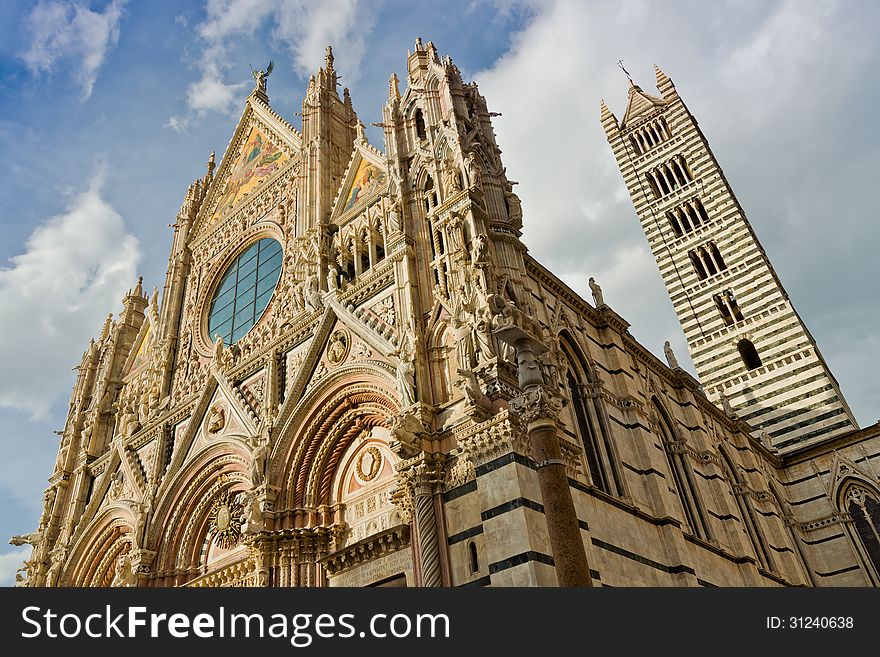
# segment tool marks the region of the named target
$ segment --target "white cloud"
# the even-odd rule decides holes
[[[193,110],[200,113],[209,110],[215,110],[227,113],[235,110],[241,92],[247,83],[226,84],[220,81],[218,73],[214,71],[206,71],[200,80],[190,85],[187,92],[187,98],[188,106]]]
[[[53,401],[68,391],[71,381],[61,377],[47,377],[48,372],[62,372],[76,364],[90,337],[100,331],[94,319],[119,308],[121,299],[133,281],[140,254],[137,238],[127,233],[122,217],[101,197],[102,174],[98,173],[92,179],[88,189],[74,198],[63,213],[49,219],[35,229],[26,243],[25,252],[12,258],[12,267],[0,269],[0,358],[5,373],[0,382],[0,406],[26,410],[36,417],[45,415]],[[3,223],[11,223],[13,218],[3,218]]]
[[[11,549],[7,552],[0,554],[0,586],[14,586],[15,582],[15,575],[18,570],[23,567],[23,562],[30,556],[32,548],[28,545]]]
[[[224,71],[230,67],[230,51],[238,39],[252,38],[258,30],[271,25],[271,39],[285,46],[292,58],[294,70],[303,76],[315,71],[323,64],[326,45],[336,45],[337,69],[343,71],[347,84],[356,81],[360,73],[360,64],[365,51],[365,41],[372,25],[372,15],[369,6],[361,0],[328,0],[318,3],[301,0],[289,0],[281,3],[271,0],[206,0],[206,19],[196,27],[196,32],[205,45],[199,64],[201,75],[199,80],[189,85],[186,94],[189,111],[199,114],[209,111],[234,112],[242,92],[250,86],[250,80],[233,83],[224,82]],[[178,130],[180,116],[178,121],[167,126]]]
[[[126,0],[112,0],[102,12],[93,11],[86,6],[63,0],[41,0],[28,17],[27,24],[32,36],[30,48],[22,57],[33,74],[52,70],[59,60],[73,60],[78,68],[77,77],[82,89],[81,100],[85,101],[90,97],[99,71],[108,53],[118,42],[121,17]]]

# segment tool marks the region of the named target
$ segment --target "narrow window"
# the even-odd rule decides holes
[[[470,565],[470,570],[472,574],[478,573],[480,568],[479,567],[479,562],[476,544],[472,539],[468,544],[468,548]]]
[[[750,496],[747,492],[741,490],[742,480],[738,475],[736,470],[726,451],[721,448],[720,452],[724,462],[732,493],[735,499],[747,534],[759,563],[766,570],[773,570],[774,566],[770,550],[765,537],[757,520]]]
[[[731,326],[734,322],[733,317],[723,298],[723,294],[718,294],[713,297],[716,305],[726,326]]]
[[[708,246],[712,257],[719,271],[724,271],[727,267],[716,244],[714,242],[710,242]]]
[[[635,152],[637,155],[641,155],[642,151],[640,147],[637,139],[635,135],[633,135],[630,139]]]
[[[877,493],[858,485],[851,485],[846,492],[843,506],[849,513],[852,518],[854,531],[861,542],[868,559],[876,572],[880,575],[880,506]]]
[[[696,273],[699,280],[707,279],[708,275],[698,252],[695,250],[689,251],[689,256]]]
[[[695,199],[695,204],[697,211],[702,219],[702,223],[708,223],[710,220],[708,215],[703,205],[699,199]]]
[[[586,409],[576,380],[570,369],[567,373],[567,381],[570,395],[575,413],[577,427],[585,453],[593,485],[603,491],[608,492],[605,476],[601,464],[594,433],[588,422]]]
[[[416,133],[419,140],[425,140],[427,137],[426,131],[426,127],[422,111],[420,108],[417,108],[415,112],[415,121]]]
[[[676,235],[676,236],[681,237],[683,233],[682,227],[679,222],[679,216],[677,212],[667,211],[666,215],[669,223]],[[683,232],[687,232],[686,230]]]
[[[646,173],[645,177],[654,195],[655,199],[659,199],[662,195],[657,185],[653,175],[650,173]]]
[[[749,371],[761,367],[762,362],[758,353],[753,343],[747,339],[743,338],[738,342],[737,347],[743,362]]]
[[[674,487],[684,512],[686,521],[694,534],[705,539],[711,538],[710,533],[703,509],[697,494],[690,465],[684,452],[679,447],[679,442],[668,415],[656,397],[651,400],[657,413],[663,445],[672,478],[671,483]]]

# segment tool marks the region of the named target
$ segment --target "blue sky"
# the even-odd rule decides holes
[[[586,282],[591,274],[602,284],[607,302],[632,323],[632,333],[658,355],[669,338],[683,363],[688,363],[684,341],[597,118],[600,97],[620,116],[624,110],[627,82],[614,63],[621,57],[636,80],[651,93],[654,62],[670,76],[698,120],[796,306],[813,333],[862,426],[880,417],[880,341],[876,247],[880,239],[876,208],[867,196],[877,187],[880,135],[874,119],[880,95],[875,29],[880,13],[874,3],[801,0],[797,2],[577,2],[573,1],[467,2],[205,0],[200,2],[45,0],[34,2],[0,2],[0,315],[0,451],[0,538],[34,529],[64,418],[76,364],[91,337],[141,273],[148,288],[162,284],[174,217],[189,183],[202,174],[211,149],[222,155],[252,85],[250,69],[276,62],[268,87],[272,106],[295,125],[309,73],[322,63],[325,45],[333,43],[337,67],[363,123],[379,121],[391,71],[403,78],[406,53],[418,35],[453,57],[466,78],[476,79],[492,110],[502,112],[495,124],[505,163],[523,201],[526,242],[534,255],[589,299]],[[0,551],[0,583],[9,581],[24,556],[3,541]],[[381,149],[381,135],[372,127],[367,135]]]

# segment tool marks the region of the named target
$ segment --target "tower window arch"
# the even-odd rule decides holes
[[[737,348],[744,364],[748,370],[753,370],[762,366],[762,361],[754,345],[750,340],[743,338],[737,344]]]

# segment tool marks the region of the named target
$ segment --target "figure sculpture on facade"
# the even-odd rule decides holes
[[[664,354],[666,358],[668,364],[671,369],[676,369],[681,368],[674,353],[671,346],[669,340],[665,341],[663,346]]]
[[[590,276],[588,283],[594,300],[595,305],[597,308],[605,304],[602,289],[599,284],[595,281],[594,277]]]

